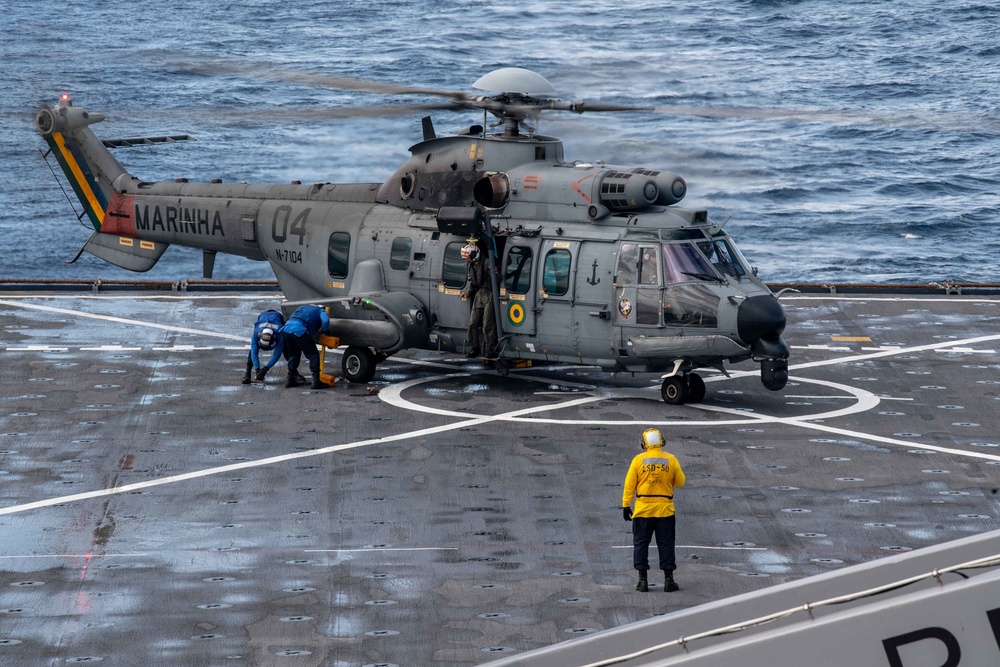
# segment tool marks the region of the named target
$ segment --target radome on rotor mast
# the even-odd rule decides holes
[[[202,249],[208,278],[217,252],[268,261],[287,299],[281,306],[287,313],[303,302],[328,306],[333,333],[347,346],[342,367],[349,381],[368,382],[380,361],[405,348],[420,348],[462,353],[468,350],[469,305],[461,296],[468,275],[460,253],[469,236],[482,240],[493,272],[493,301],[500,334],[496,364],[501,373],[524,361],[595,365],[605,370],[662,373],[662,397],[669,403],[699,402],[705,397],[705,383],[694,370],[751,360],[760,364],[762,384],[777,391],[786,385],[788,348],[782,338],[785,312],[725,231],[705,211],[677,207],[687,191],[683,178],[668,171],[565,161],[561,140],[536,134],[533,126],[542,111],[630,111],[643,107],[552,99],[553,86],[536,72],[507,67],[482,76],[473,86],[500,93],[489,95],[430,90],[273,70],[268,75],[293,81],[446,98],[442,103],[402,106],[395,111],[479,109],[496,117],[500,131],[476,124],[454,136],[438,137],[428,116],[423,119],[423,140],[410,148],[411,156],[385,183],[271,185],[143,181],[127,172],[109,149],[184,140],[188,135],[100,140],[88,126],[105,118],[72,105],[67,96],[55,107],[38,109],[34,123],[68,178],[95,230],[82,250],[134,272],[150,270],[171,243]]]

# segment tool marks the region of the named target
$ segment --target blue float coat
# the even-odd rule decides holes
[[[329,331],[329,318],[325,309],[312,305],[305,305],[299,307],[293,312],[288,321],[282,328],[282,332],[297,336],[314,336],[318,333]]]
[[[282,327],[284,323],[283,317],[278,311],[272,310],[268,310],[261,313],[258,318],[251,337],[250,350],[251,361],[255,370],[260,370],[258,336],[262,329],[269,325],[278,332],[276,343],[270,359],[264,367],[270,370],[280,358],[283,348],[283,338],[280,333]]]

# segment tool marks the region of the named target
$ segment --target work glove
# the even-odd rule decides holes
[[[258,370],[255,375],[255,379],[258,381],[264,381],[266,375],[268,371],[266,367]]]
[[[631,507],[623,507],[622,510],[623,519],[626,521],[632,521],[632,511]]]

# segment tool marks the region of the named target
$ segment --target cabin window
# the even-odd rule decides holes
[[[673,243],[663,245],[664,273],[667,284],[700,281],[716,281],[721,280],[712,266],[692,243]]]
[[[412,240],[407,237],[397,237],[393,239],[390,252],[390,268],[394,270],[405,270],[409,268],[412,245]]]
[[[517,294],[525,294],[529,291],[532,265],[532,252],[530,248],[521,246],[513,246],[508,253],[504,273],[504,285],[508,293]]]
[[[442,271],[442,277],[445,287],[452,288],[462,288],[467,282],[468,265],[461,255],[461,249],[465,244],[460,242],[458,243],[450,243],[445,248]]]
[[[570,251],[563,249],[553,249],[548,251],[545,257],[543,267],[543,288],[548,296],[563,296],[569,291],[571,259]]]
[[[350,234],[343,232],[335,232],[330,236],[328,248],[328,272],[331,277],[336,278],[346,278],[348,274],[349,261]]]

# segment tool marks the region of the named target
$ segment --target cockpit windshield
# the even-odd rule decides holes
[[[719,276],[705,257],[692,243],[663,243],[664,275],[666,284],[700,281],[722,281]]]
[[[713,265],[720,273],[731,276],[739,280],[747,274],[745,268],[741,262],[737,251],[725,239],[715,239],[697,243],[699,247]]]

